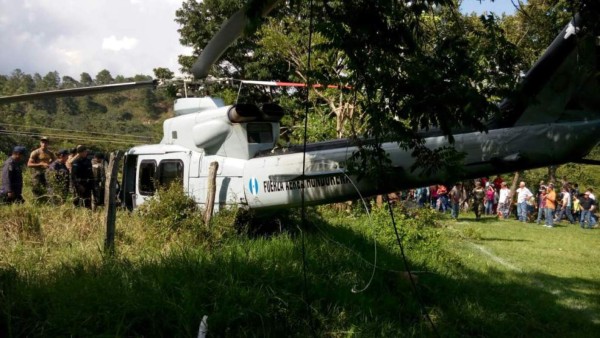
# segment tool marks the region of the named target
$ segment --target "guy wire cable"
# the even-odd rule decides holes
[[[306,166],[307,136],[308,119],[309,107],[310,87],[312,79],[311,74],[312,41],[313,29],[313,0],[309,0],[309,29],[308,42],[307,65],[307,81],[305,104],[304,126],[303,145],[302,174],[304,178]],[[309,322],[309,327],[313,336],[317,336],[313,326],[313,318],[310,305],[307,284],[307,267],[306,256],[305,237],[304,233],[300,228],[301,236],[301,246],[303,274],[303,283],[304,295]],[[306,216],[305,193],[304,183],[301,192],[301,226],[306,229]]]
[[[412,273],[411,269],[405,254],[404,247],[400,238],[395,220],[394,214],[391,202],[386,194],[384,196],[387,203],[391,220],[395,234],[396,239],[399,245],[404,265],[407,271],[413,292],[414,293],[420,307],[421,311],[426,317],[430,324],[436,336],[437,337],[441,337],[434,323],[426,310],[421,296],[417,289]]]
[[[80,137],[67,135],[53,134],[46,134],[25,132],[0,130],[0,134],[9,135],[21,136],[26,137],[26,136],[31,137],[37,137],[46,136],[58,139],[69,140],[86,141],[100,143],[109,143],[129,145],[135,144],[137,142],[133,141],[119,140],[101,139],[88,137]]]
[[[361,256],[361,254],[355,251],[349,247],[330,237],[325,231],[315,224],[315,226],[317,229],[323,236],[326,240],[335,244],[353,254],[365,263],[371,266],[375,269],[383,271],[399,273],[406,272],[392,269],[384,268],[377,265],[377,258],[376,243],[375,244],[375,252],[374,256],[375,258],[373,263],[367,260]],[[364,198],[361,194],[359,190],[352,179],[344,172],[341,169],[340,171],[350,182],[358,193],[367,213],[371,224],[372,224],[372,217],[369,211]],[[427,271],[411,271],[411,273],[415,274],[432,273]],[[376,237],[374,232],[373,239],[376,242]]]
[[[365,201],[360,191],[352,179],[344,172],[340,170],[350,182],[358,194],[362,202],[369,219],[369,224],[371,229],[373,233],[374,251],[373,267],[371,275],[369,280],[365,286],[361,290],[357,290],[355,285],[351,290],[352,293],[359,293],[363,292],[368,289],[372,282],[374,278],[375,273],[377,266],[377,246],[376,233],[373,224],[371,214]]]
[[[67,129],[60,128],[31,125],[25,125],[8,123],[0,122],[0,126],[7,126],[24,128],[29,129],[40,129],[53,130],[69,132],[84,133],[98,135],[126,137],[143,139],[150,140],[153,138],[149,136],[136,135],[130,134],[105,133],[92,131],[81,130]]]

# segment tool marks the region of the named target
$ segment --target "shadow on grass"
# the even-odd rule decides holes
[[[360,294],[351,291],[368,283],[374,253],[372,240],[347,227],[337,226],[314,216],[310,221],[322,231],[306,230],[306,284],[304,280],[299,237],[283,235],[259,239],[239,238],[229,241],[213,252],[205,252],[191,247],[138,263],[116,258],[97,265],[78,262],[63,266],[43,277],[17,274],[14,269],[0,269],[0,336],[196,336],[202,315],[208,315],[209,336],[343,336],[355,334],[361,336],[433,336],[408,281],[398,271],[405,270],[394,243],[384,243],[378,247],[378,265],[386,269],[377,271],[368,289]],[[517,274],[493,269],[484,274],[469,270],[458,261],[446,260],[444,264],[453,263],[446,273],[419,274],[418,291],[441,336],[496,336],[503,337],[526,336],[594,336],[600,329],[597,316],[600,312],[600,301],[597,293],[590,296],[588,290],[600,290],[600,281],[535,274]],[[411,261],[411,270],[442,271],[442,265],[418,263],[423,256]],[[407,245],[407,256],[413,258],[417,250]],[[441,251],[434,257],[442,258],[448,253]],[[339,243],[323,240],[323,234]],[[573,302],[564,302],[565,296]]]
[[[498,222],[498,219],[494,217],[483,217],[478,220],[474,218],[468,218],[460,217],[460,215],[457,221],[457,222],[474,223],[491,223]]]
[[[523,239],[511,239],[507,238],[491,237],[480,237],[482,238],[477,238],[477,241],[490,241],[509,242],[532,242],[531,240]]]

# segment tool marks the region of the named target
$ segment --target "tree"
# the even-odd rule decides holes
[[[80,74],[80,82],[84,87],[91,86],[94,84],[93,80],[89,73],[85,72],[84,72]]]
[[[69,76],[63,76],[62,79],[62,83],[61,88],[65,89],[68,88],[75,88],[79,86],[80,85],[78,81],[77,81],[73,78]]]
[[[96,75],[95,82],[98,85],[103,85],[110,84],[114,82],[114,80],[111,74],[108,70],[104,69],[103,69]]]
[[[380,146],[383,141],[397,141],[401,147],[412,150],[424,175],[436,170],[444,170],[459,175],[461,156],[451,146],[432,150],[424,146],[420,131],[436,127],[453,142],[452,133],[458,129],[485,130],[487,119],[496,119],[500,124],[510,122],[511,115],[501,113],[497,105],[502,98],[510,94],[518,78],[516,70],[522,67],[525,54],[519,54],[515,45],[501,25],[503,21],[494,15],[464,17],[458,12],[455,0],[442,0],[401,2],[394,0],[357,0],[353,1],[323,0],[314,5],[314,38],[323,42],[311,49],[315,53],[330,51],[337,53],[337,59],[333,58],[320,65],[338,66],[337,61],[342,60],[343,71],[338,73],[356,92],[357,104],[352,108],[360,111],[365,128],[363,136],[375,141],[363,144],[354,158],[363,173],[370,168],[383,168],[387,160]],[[305,36],[307,32],[306,16],[289,6],[281,5],[271,22],[273,29],[279,29],[285,33],[270,32],[273,42],[272,51],[279,50],[285,57],[269,57],[268,46],[250,35],[240,39],[227,50],[213,73],[218,76],[247,76],[253,73],[265,76],[279,73],[306,78],[307,74],[320,80],[331,80],[328,76],[337,74],[332,69],[311,67],[310,71],[303,65],[305,58],[298,46],[303,39],[288,25],[299,22]],[[180,31],[182,44],[194,46],[197,53],[203,48],[226,17],[238,8],[236,0],[212,0],[201,3],[187,1],[177,13],[177,21],[184,26]],[[571,8],[582,10],[584,16],[597,16],[597,1],[575,1]],[[293,12],[297,19],[281,20],[282,16]],[[194,57],[181,61],[184,68],[189,67]],[[250,7],[262,1],[250,1]],[[287,73],[281,60],[287,61]],[[256,17],[252,16],[250,22],[256,22]],[[279,49],[277,43],[286,46]]]
[[[339,50],[332,48],[325,49],[319,47],[327,45],[329,41],[319,32],[315,32],[312,37],[311,68],[317,70],[309,75],[313,76],[311,83],[321,83],[325,85],[339,85],[339,89],[327,89],[326,87],[310,88],[311,101],[316,111],[322,115],[336,117],[334,137],[340,138],[344,136],[344,122],[353,116],[354,104],[350,102],[352,96],[345,89],[346,80],[345,75],[348,71],[345,65],[345,54]],[[304,16],[297,15],[278,19],[270,19],[261,28],[257,34],[259,38],[257,43],[260,48],[255,54],[255,59],[272,60],[280,60],[286,64],[287,72],[287,80],[294,80],[305,83],[309,81],[308,57],[309,53],[308,37],[305,33],[308,29],[308,21]],[[260,62],[255,60],[255,64]]]
[[[176,21],[181,27],[178,31],[180,35],[180,43],[185,46],[193,47],[195,56],[179,56],[179,62],[182,66],[182,71],[189,71],[196,58],[225,21],[234,13],[247,3],[243,0],[205,0],[201,2],[194,0],[187,0],[182,3],[182,7],[176,11]],[[246,71],[246,66],[252,62],[253,54],[256,50],[256,35],[246,34],[246,36],[239,38],[223,55],[218,63],[214,65],[212,74],[218,77],[253,78]],[[282,7],[270,15],[278,17],[287,7]],[[257,20],[253,20],[253,28],[257,28],[258,15]],[[260,1],[249,2],[259,5]]]
[[[506,33],[506,37],[515,45],[523,60],[522,70],[526,70],[533,65],[540,55],[550,44],[556,36],[572,18],[572,14],[570,5],[570,1],[562,0],[531,0],[520,6],[514,15],[504,17],[501,24]]]
[[[157,67],[159,68],[154,68],[153,71],[155,75],[156,78],[162,80],[169,80],[173,78],[174,77],[174,73],[167,68],[161,67]]]

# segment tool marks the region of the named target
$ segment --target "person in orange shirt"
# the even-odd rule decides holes
[[[554,184],[550,183],[547,188],[546,201],[545,205],[546,219],[546,227],[550,227],[551,228],[555,226],[553,224],[554,212],[556,208],[556,193],[554,189]]]

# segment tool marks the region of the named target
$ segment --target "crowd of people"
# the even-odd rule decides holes
[[[458,218],[459,212],[471,209],[475,214],[477,220],[481,219],[482,215],[488,215],[502,219],[508,219],[512,217],[522,222],[536,222],[550,228],[563,221],[567,221],[571,224],[579,223],[582,228],[590,229],[599,227],[595,213],[598,207],[593,188],[588,188],[582,192],[579,188],[578,184],[569,182],[564,178],[559,184],[540,182],[537,188],[533,192],[527,187],[525,182],[520,182],[513,194],[501,176],[497,176],[493,181],[483,178],[472,181],[456,183],[450,190],[444,185],[434,185],[413,190],[408,194],[420,207],[429,206],[441,212],[450,210],[452,218]]]
[[[72,195],[74,205],[90,208],[94,205],[102,205],[104,200],[104,187],[106,164],[103,153],[96,153],[92,157],[86,146],[80,145],[70,150],[62,149],[55,153],[49,149],[50,140],[46,137],[41,137],[39,148],[32,151],[26,161],[27,149],[23,146],[15,146],[10,157],[4,163],[2,170],[2,185],[0,189],[0,201],[5,204],[24,203],[23,192],[23,165],[31,169],[32,183],[31,187],[33,196],[37,200],[45,200],[50,199],[54,200],[65,201]]]

